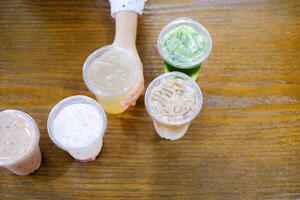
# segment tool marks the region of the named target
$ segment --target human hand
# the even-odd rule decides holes
[[[140,73],[139,78],[137,82],[131,90],[130,90],[125,99],[120,102],[121,107],[125,108],[126,110],[129,106],[133,106],[135,105],[137,100],[143,91],[144,89],[144,81],[143,70],[143,66],[137,51],[136,48],[127,48],[127,50],[131,52],[136,59],[139,67],[140,67]]]
[[[144,89],[144,85],[143,66],[137,51],[136,46],[136,36],[137,26],[138,14],[134,12],[130,11],[123,11],[116,13],[116,29],[115,36],[113,44],[114,45],[118,46],[132,53],[132,54],[136,59],[141,70],[138,71],[140,71],[140,75],[138,80],[135,86],[130,90],[125,99],[120,102],[120,106],[126,109],[130,106],[134,106],[135,105],[137,100],[143,91]]]

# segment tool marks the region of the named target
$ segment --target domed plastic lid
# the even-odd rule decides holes
[[[187,123],[194,119],[199,113],[201,109],[202,105],[202,95],[201,91],[199,87],[195,81],[185,74],[180,72],[172,72],[161,75],[152,81],[148,87],[145,96],[145,102],[149,115],[156,120],[163,123],[171,125],[178,125]]]
[[[161,56],[165,61],[173,66],[186,69],[194,67],[201,64],[205,60],[207,59],[211,52],[212,48],[212,39],[207,29],[202,25],[196,21],[190,18],[184,17],[182,18],[178,18],[171,22],[163,28],[159,35],[157,46]]]
[[[120,47],[114,45],[110,45],[98,49],[91,54],[86,60],[83,67],[83,78],[85,83],[90,91],[96,95],[103,96],[116,96],[132,88],[137,81],[139,76],[138,76],[141,69],[138,65],[136,58],[132,54],[132,53]]]
[[[75,96],[71,96],[62,100],[54,106],[49,115],[47,124],[48,132],[50,139],[60,148],[64,150],[68,150],[74,148],[78,148],[87,147],[96,140],[101,140],[105,133],[107,125],[107,120],[106,115],[104,111],[100,105],[93,99],[89,97],[81,95],[77,95]]]
[[[19,110],[10,109],[0,112],[0,166],[7,166],[15,164],[24,160],[32,154],[35,148],[38,144],[40,135],[39,130],[34,120],[29,115],[24,112]]]

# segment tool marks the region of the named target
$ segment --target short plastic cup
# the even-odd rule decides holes
[[[40,166],[42,158],[41,153],[39,146],[39,141],[40,135],[38,127],[36,123],[33,118],[26,113],[22,111],[13,109],[5,110],[0,112],[0,116],[3,115],[6,119],[8,115],[13,115],[18,120],[17,118],[25,120],[26,126],[26,130],[22,128],[18,131],[26,131],[33,135],[29,140],[33,140],[30,146],[25,147],[24,152],[16,154],[16,156],[9,158],[4,156],[2,152],[0,156],[0,167],[7,168],[12,172],[18,175],[28,175],[38,169]],[[7,141],[0,141],[0,145],[2,142],[11,143],[11,149],[2,149],[1,151],[15,151],[17,147],[19,149],[24,144],[12,137],[12,133]],[[9,128],[11,126],[18,126],[17,121],[12,124],[6,124],[1,122],[0,127],[0,134],[7,134],[8,132],[5,133],[5,128]],[[5,136],[3,135],[3,137],[7,137]],[[18,145],[18,147],[15,146]]]
[[[98,101],[106,112],[110,114],[119,114],[125,111],[127,108],[121,107],[120,102],[123,100],[136,84],[139,78],[140,68],[135,57],[131,53],[124,49],[120,47],[113,45],[109,45],[98,49],[91,54],[86,60],[83,67],[83,78],[85,83],[87,87],[96,97]],[[110,51],[114,51],[114,50],[125,55],[132,63],[130,73],[125,75],[129,81],[127,84],[118,84],[123,86],[119,89],[105,88],[96,85],[92,80],[90,76],[89,70],[91,70],[92,63],[96,60],[100,60],[102,55]],[[117,79],[123,75],[116,72],[115,74],[103,75],[104,77],[98,77],[100,78],[104,78],[108,80]],[[118,57],[114,59],[119,59]]]
[[[179,71],[184,73],[196,80],[199,74],[201,65],[209,56],[211,52],[212,48],[212,39],[210,34],[208,30],[202,25],[196,21],[190,18],[186,17],[181,17],[183,18],[178,18],[172,21],[163,28],[160,33],[158,38],[157,47],[159,52],[161,56],[164,61],[164,71],[166,72]],[[197,32],[204,37],[207,41],[207,45],[205,53],[199,55],[190,59],[183,60],[175,56],[171,56],[167,50],[163,48],[164,38],[167,33],[182,25],[185,25],[193,28]]]
[[[49,137],[54,144],[61,149],[66,151],[75,159],[81,162],[87,162],[95,160],[95,159],[100,152],[102,148],[103,142],[103,137],[104,137],[107,125],[107,119],[104,111],[100,105],[96,101],[89,97],[81,95],[77,95],[75,96],[71,96],[66,98],[62,100],[54,106],[49,115],[47,125]],[[54,122],[58,114],[66,107],[73,104],[85,104],[93,106],[97,110],[101,120],[103,120],[103,125],[99,130],[95,130],[97,134],[96,137],[91,140],[85,144],[75,145],[69,145],[64,143],[57,138],[55,132]]]
[[[201,110],[202,104],[202,95],[201,90],[197,83],[191,78],[185,74],[180,72],[170,72],[159,76],[152,81],[148,87],[146,91],[145,98],[145,103],[147,111],[150,116],[153,120],[154,126],[156,131],[159,136],[166,139],[175,140],[179,139],[184,136],[187,131],[192,120],[196,118]],[[151,94],[153,89],[159,85],[162,80],[166,80],[168,79],[181,79],[184,83],[190,89],[195,92],[196,98],[196,106],[195,110],[190,113],[185,117],[181,119],[175,119],[172,121],[171,117],[167,119],[159,115],[157,110],[154,109],[151,105]]]

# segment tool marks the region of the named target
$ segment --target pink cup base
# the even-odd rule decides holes
[[[95,160],[95,157],[93,157],[88,159],[82,160],[75,159],[79,162],[84,163],[90,162]]]

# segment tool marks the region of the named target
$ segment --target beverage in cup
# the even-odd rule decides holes
[[[66,151],[75,159],[81,162],[86,162],[94,160],[101,150],[103,142],[103,138],[107,127],[107,121],[105,113],[100,105],[94,100],[89,97],[80,95],[76,95],[64,99],[54,106],[49,115],[47,125],[49,137],[56,146]]]
[[[171,22],[163,28],[159,35],[157,46],[160,54],[164,61],[164,72],[180,71],[190,76],[195,80],[196,80],[199,74],[200,68],[203,61],[207,59],[211,52],[212,48],[212,39],[207,29],[202,25],[196,21],[190,18],[182,17],[183,18],[178,18]]]
[[[180,72],[170,72],[159,76],[152,81],[148,87],[146,91],[145,98],[145,103],[147,111],[153,120],[154,125],[155,129],[159,136],[166,139],[175,140],[181,138],[186,132],[191,122],[199,113],[201,109],[202,105],[202,94],[200,89],[196,82],[191,78],[185,74]]]
[[[83,69],[83,78],[85,83],[90,91],[95,94],[97,99],[106,112],[112,114],[118,114],[124,112],[126,108],[121,107],[120,103],[132,89],[138,81],[140,70],[141,70],[134,56],[129,52],[123,48],[112,45],[101,48],[93,52],[87,59],[84,64]]]
[[[0,167],[6,168],[18,175],[28,175],[38,169],[40,166],[42,158],[39,146],[39,139],[40,137],[39,130],[36,123],[29,115],[22,111],[11,109],[0,112]]]

